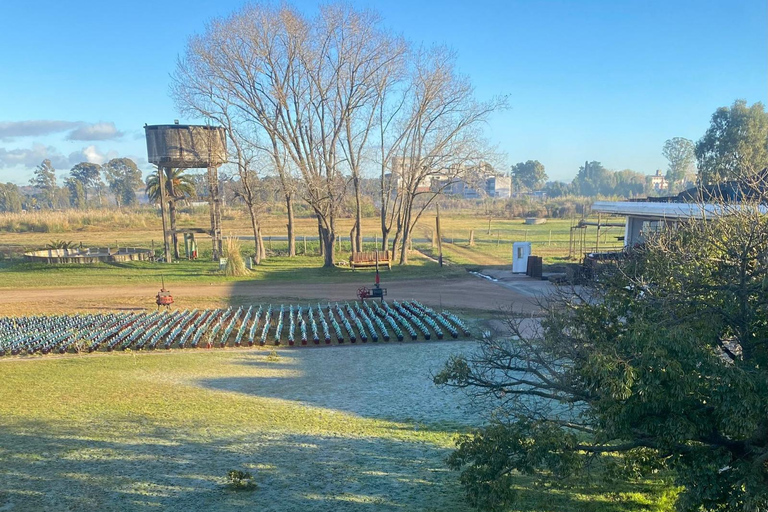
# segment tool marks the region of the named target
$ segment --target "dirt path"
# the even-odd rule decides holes
[[[157,287],[144,285],[130,286],[23,289],[0,289],[0,316],[28,314],[56,313],[100,309],[135,309],[154,308],[154,296],[157,292]],[[495,283],[472,276],[455,279],[393,281],[383,284],[388,290],[387,298],[394,300],[414,299],[434,307],[495,311],[512,303],[519,309],[530,311],[537,309],[530,297]],[[326,283],[305,285],[298,283],[240,283],[216,285],[182,285],[171,288],[177,307],[219,307],[232,303],[241,303],[253,300],[277,299],[287,302],[294,300],[346,301],[356,299],[359,285],[347,283],[339,284]]]

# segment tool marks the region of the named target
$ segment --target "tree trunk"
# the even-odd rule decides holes
[[[266,248],[264,242],[260,225],[257,229],[257,236],[259,251],[259,258],[261,262],[267,258]]]
[[[409,200],[405,209],[405,216],[402,222],[402,228],[397,227],[402,230],[402,243],[399,264],[404,265],[408,265],[408,244],[411,233],[411,213],[413,205],[413,201]]]
[[[402,265],[408,265],[408,244],[410,233],[406,230],[405,230],[402,243],[399,264]]]
[[[334,247],[336,240],[336,235],[330,230],[323,227],[321,230],[322,234],[321,238],[322,242],[324,257],[324,267],[334,267]]]
[[[354,242],[352,242],[352,252],[362,252],[362,240],[361,225],[362,221],[361,204],[362,199],[361,196],[360,183],[359,176],[355,175],[353,178],[353,182],[355,194],[355,224],[353,228],[354,236]]]
[[[248,205],[248,209],[253,231],[254,237],[255,254],[254,259],[254,263],[258,265],[261,263],[262,255],[262,251],[261,247],[259,234],[260,230],[259,224],[256,218],[255,210],[253,204]]]
[[[325,253],[324,250],[323,232],[320,217],[319,219],[319,215],[317,218],[318,226],[318,234],[319,250],[320,256],[324,256]]]
[[[295,238],[294,229],[294,220],[293,199],[292,194],[286,194],[285,197],[286,201],[288,222],[287,224],[288,238],[288,256],[292,257],[296,256]]]
[[[171,231],[171,235],[173,250],[174,259],[179,260],[179,248],[178,237],[176,231],[176,212],[175,199],[169,199],[168,203],[169,207],[169,215]]]

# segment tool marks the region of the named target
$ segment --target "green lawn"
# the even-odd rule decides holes
[[[16,289],[23,288],[126,285],[137,284],[159,284],[162,275],[168,284],[199,283],[203,284],[254,281],[321,283],[336,283],[359,282],[368,270],[353,272],[349,267],[323,268],[321,258],[317,256],[300,256],[295,258],[281,257],[271,257],[245,277],[225,277],[217,264],[209,261],[181,261],[170,264],[150,262],[103,263],[91,265],[65,264],[53,265],[12,260],[0,261],[0,288]],[[440,276],[447,278],[465,275],[461,268],[440,268],[428,259],[415,257],[409,266],[393,266],[391,271],[383,269],[384,276],[390,280],[398,280]]]
[[[257,510],[400,511],[468,511],[456,474],[443,465],[456,433],[479,421],[475,415],[460,408],[461,396],[432,386],[428,376],[452,353],[470,348],[466,341],[291,350],[173,351],[169,353],[115,353],[84,356],[6,359],[0,363],[0,510],[233,510],[245,507]],[[519,477],[520,511],[591,511],[670,510],[669,505],[655,506],[666,490],[661,483],[544,487],[528,477]],[[251,471],[258,486],[255,492],[236,492],[227,488],[225,474],[232,469]]]

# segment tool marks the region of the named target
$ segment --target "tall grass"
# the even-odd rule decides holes
[[[225,275],[238,277],[248,275],[249,271],[246,267],[241,254],[241,245],[238,239],[229,236],[226,240],[226,246],[227,262],[224,270]]]
[[[146,228],[158,224],[158,214],[153,210],[130,210],[126,211],[103,209],[87,210],[40,211],[21,213],[6,213],[0,214],[0,231],[17,232],[61,233],[85,230],[92,228],[127,229]]]

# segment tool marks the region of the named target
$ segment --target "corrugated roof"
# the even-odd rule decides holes
[[[746,209],[756,208],[752,205],[730,204],[696,203],[665,203],[596,201],[592,206],[592,212],[648,218],[676,220],[691,219],[701,219],[733,213]],[[762,214],[768,213],[768,208],[760,205],[759,209]]]

